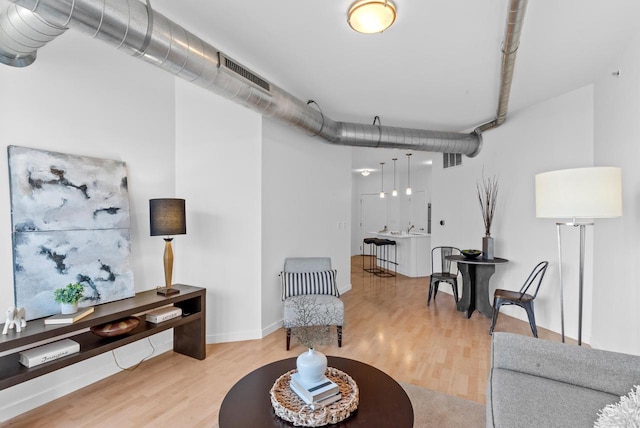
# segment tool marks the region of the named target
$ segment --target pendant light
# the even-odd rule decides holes
[[[396,186],[396,164],[397,158],[393,158],[394,165],[393,174],[394,184],[392,192],[392,196],[396,198],[398,194]]]
[[[380,198],[385,198],[384,187],[384,180],[383,182],[384,176],[383,178],[384,170],[384,162],[381,162],[381,185]]]
[[[412,193],[412,191],[410,181],[410,158],[412,154],[411,153],[407,153],[406,156],[407,156],[408,164],[408,185],[406,189],[406,195],[411,195]]]

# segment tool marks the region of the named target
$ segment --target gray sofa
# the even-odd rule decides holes
[[[636,385],[640,384],[640,356],[636,356],[587,348],[508,333],[494,332],[492,341],[491,366],[487,387],[486,426],[505,428],[530,427],[592,427],[597,419],[599,410],[609,404],[616,403]]]

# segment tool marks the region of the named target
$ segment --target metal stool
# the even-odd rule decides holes
[[[397,273],[397,250],[396,241],[385,239],[380,239],[375,242],[377,254],[377,260],[383,268],[377,271],[372,273],[377,276],[382,277],[395,277]],[[394,246],[394,259],[392,262],[389,258],[389,246]],[[389,268],[390,263],[394,265],[394,272],[392,273]]]
[[[377,238],[365,238],[363,241],[363,251],[362,255],[363,265],[363,270],[367,272],[372,273],[378,272],[381,270],[377,265],[377,260],[378,254],[377,249],[378,245],[376,243],[381,240]],[[365,269],[365,251],[364,244],[368,245],[368,252],[367,256],[369,259],[369,267]]]

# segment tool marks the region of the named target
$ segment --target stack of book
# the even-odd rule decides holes
[[[290,387],[306,404],[321,405],[327,405],[340,400],[341,396],[338,385],[325,376],[318,382],[310,384],[301,380],[299,373],[293,373],[290,378]]]
[[[82,307],[84,308],[79,308],[77,312],[69,314],[57,314],[47,318],[45,318],[44,323],[45,325],[64,324],[72,324],[94,312],[94,307]]]

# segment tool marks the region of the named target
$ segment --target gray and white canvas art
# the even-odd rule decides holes
[[[71,282],[80,282],[85,288],[84,298],[79,306],[91,306],[135,295],[131,257],[129,207],[126,168],[125,162],[58,153],[15,146],[8,147],[13,231],[14,277],[16,305],[25,307],[28,319],[40,318],[60,311],[53,298],[53,291]]]

